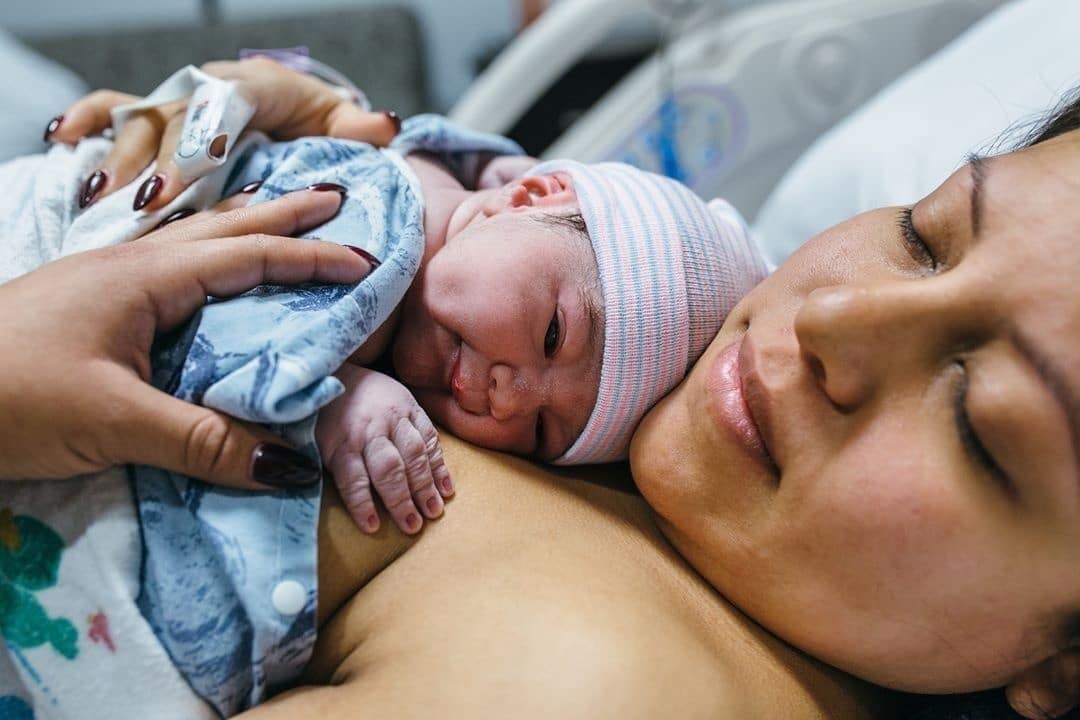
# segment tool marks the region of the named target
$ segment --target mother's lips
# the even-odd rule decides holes
[[[742,395],[748,411],[749,419],[757,429],[763,451],[767,461],[773,470],[779,474],[779,470],[772,451],[775,447],[771,409],[773,404],[769,393],[762,380],[757,361],[758,356],[755,351],[755,347],[748,333],[743,334],[738,353],[738,365]]]
[[[715,422],[752,458],[771,474],[776,473],[776,466],[769,452],[767,438],[768,424],[766,395],[755,372],[753,346],[745,334],[728,346],[714,359],[706,377],[707,407]]]

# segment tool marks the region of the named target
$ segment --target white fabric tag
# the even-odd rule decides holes
[[[173,159],[180,170],[181,178],[188,183],[207,174],[224,163],[235,142],[254,113],[256,107],[239,90],[235,82],[217,78],[189,65],[173,74],[142,100],[114,108],[110,113],[115,133],[138,112],[189,98],[183,129]],[[213,143],[224,136],[223,145],[217,149],[219,154],[210,154]]]

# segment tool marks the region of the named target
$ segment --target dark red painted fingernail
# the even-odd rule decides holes
[[[44,132],[43,139],[44,142],[49,142],[51,137],[59,127],[64,118],[63,113],[52,118],[48,123]]]
[[[196,210],[189,208],[183,208],[172,213],[162,220],[154,229],[159,229],[171,223],[191,216],[196,213]]]
[[[323,182],[310,185],[305,189],[315,191],[332,191],[337,192],[344,198],[347,194],[347,188],[339,184],[330,182]]]
[[[420,522],[418,515],[415,513],[409,513],[405,519],[406,525],[410,530],[415,529],[419,526]]]
[[[396,136],[401,131],[402,121],[399,115],[395,112],[391,110],[388,110],[381,113],[393,124]]]
[[[143,183],[138,190],[133,205],[133,210],[137,211],[141,210],[153,200],[160,192],[164,185],[164,176],[158,174],[154,174]]]
[[[240,189],[239,193],[251,194],[256,192],[260,188],[263,183],[262,181],[254,181],[245,185]]]
[[[287,447],[269,443],[262,443],[253,452],[250,472],[253,480],[268,486],[282,488],[300,487],[314,484],[319,481],[321,475],[319,466],[309,458]]]
[[[78,204],[81,209],[88,207],[96,198],[107,182],[107,174],[101,170],[97,170],[89,176],[82,186],[78,200]]]
[[[370,253],[362,248],[350,245],[345,245],[345,247],[366,260],[371,266],[373,270],[381,265],[381,261]]]

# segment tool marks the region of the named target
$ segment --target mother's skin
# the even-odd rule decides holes
[[[443,518],[429,525],[415,541],[387,529],[374,538],[360,533],[329,486],[320,521],[320,637],[304,680],[308,685],[243,714],[243,718],[461,717],[660,718],[868,718],[875,695],[869,687],[790,648],[729,605],[674,552],[655,526],[647,504],[624,489],[582,481],[578,475],[560,474],[444,437],[444,451],[461,490]],[[628,481],[624,466],[597,471],[591,479],[604,483]]]

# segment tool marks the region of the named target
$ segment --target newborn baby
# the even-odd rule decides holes
[[[717,297],[729,308],[764,275],[764,268],[732,208],[720,202],[710,206],[673,181],[623,165],[550,162],[530,169],[525,175],[489,189],[469,190],[431,155],[413,154],[406,159],[422,186],[425,205],[423,262],[403,301],[390,318],[335,375],[345,384],[345,393],[321,411],[316,432],[319,449],[359,527],[371,532],[380,526],[371,493],[373,486],[397,524],[408,533],[420,529],[422,515],[437,517],[452,487],[428,416],[453,433],[476,444],[560,464],[596,463],[625,459],[631,432],[648,408],[678,383],[724,320]],[[387,352],[390,374],[366,367]],[[496,158],[492,166],[521,166],[521,158]]]

